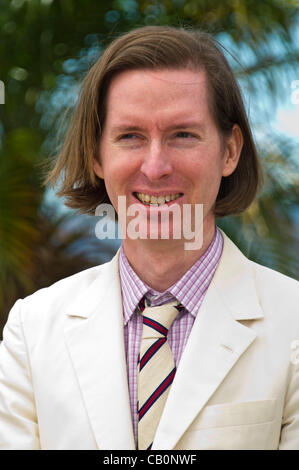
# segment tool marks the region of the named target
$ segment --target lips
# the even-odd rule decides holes
[[[159,206],[175,200],[182,196],[182,193],[171,193],[157,196],[151,195],[146,193],[134,192],[134,196],[141,202],[146,205],[153,206]]]

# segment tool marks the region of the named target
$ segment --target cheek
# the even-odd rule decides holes
[[[114,206],[117,202],[119,195],[126,195],[126,189],[130,176],[127,165],[121,165],[122,162],[111,159],[104,167],[104,179],[107,192],[110,199]]]
[[[220,164],[220,160],[216,159],[214,155],[208,152],[204,153],[204,151],[201,155],[197,155],[195,159],[194,157],[187,165],[187,161],[184,162],[185,164],[181,166],[181,171],[188,174],[189,179],[196,179],[202,183],[214,186],[221,178],[222,172],[222,167]]]
[[[221,180],[222,176],[223,167],[224,161],[224,155],[222,151],[219,146],[214,146],[216,147],[209,150],[211,151],[206,153],[206,157],[204,161],[202,171],[210,181],[213,186],[218,186]]]
[[[201,154],[198,158],[193,160],[193,164],[189,166],[185,165],[186,166],[181,168],[185,175],[188,167],[188,180],[193,182],[194,191],[201,201],[205,201],[208,205],[215,200],[217,196],[222,177],[222,168],[220,159],[216,159],[215,156],[208,152]]]
[[[120,188],[121,186],[117,178],[117,174],[112,173],[108,171],[105,175],[105,184],[108,195],[114,206],[117,200],[117,195],[121,192]]]
[[[106,175],[109,175],[109,177],[116,181],[120,181],[124,179],[135,170],[136,172],[136,166],[140,159],[136,153],[125,150],[117,147],[112,146],[103,147],[102,157],[103,167]]]

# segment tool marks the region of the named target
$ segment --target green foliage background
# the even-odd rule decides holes
[[[98,263],[112,256],[116,248],[95,239],[92,222],[73,213],[65,214],[48,202],[43,184],[43,173],[40,165],[59,145],[56,135],[64,129],[61,118],[75,103],[80,81],[90,66],[109,42],[120,33],[145,24],[164,24],[198,27],[214,34],[227,48],[226,54],[240,81],[255,132],[266,175],[264,190],[257,200],[242,216],[226,218],[217,222],[250,258],[299,279],[298,242],[298,157],[296,143],[273,131],[269,123],[284,90],[289,94],[291,81],[299,78],[299,49],[295,43],[298,31],[299,3],[294,0],[180,0],[117,0],[113,1],[67,0],[0,0],[0,78],[6,86],[6,104],[0,107],[0,332],[5,322],[9,309],[18,297],[23,297],[64,277]]]

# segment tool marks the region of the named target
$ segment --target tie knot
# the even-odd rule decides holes
[[[142,339],[147,338],[160,337],[167,336],[168,331],[175,319],[179,312],[178,306],[180,302],[174,301],[160,306],[152,307],[146,306],[142,313],[143,317],[143,330]]]

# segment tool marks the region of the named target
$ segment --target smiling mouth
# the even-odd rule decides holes
[[[141,202],[146,205],[151,206],[160,206],[168,203],[177,199],[183,195],[183,193],[176,193],[168,194],[161,196],[154,196],[147,194],[134,192],[133,195]]]

